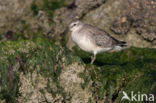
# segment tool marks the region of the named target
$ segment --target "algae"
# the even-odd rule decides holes
[[[59,46],[57,46],[51,41],[45,38],[36,38],[38,39],[30,40],[25,40],[9,41],[5,41],[0,44],[0,71],[1,73],[0,80],[2,80],[0,83],[1,83],[0,90],[0,99],[5,99],[7,103],[8,102],[10,101],[11,103],[15,102],[16,99],[14,99],[20,95],[19,93],[18,95],[18,89],[20,85],[19,80],[19,75],[22,71],[25,75],[26,74],[29,72],[33,73],[34,70],[38,68],[39,68],[39,71],[42,76],[51,78],[54,81],[52,82],[57,82],[57,79],[61,72],[61,68],[59,65],[61,57],[58,53],[60,50]],[[10,83],[11,85],[11,80],[9,83],[9,74],[8,76],[9,70],[9,66],[11,62],[12,66],[13,70],[12,69],[13,75],[13,88],[11,88]],[[23,62],[24,66],[23,69],[19,69],[21,68],[20,66],[16,66],[18,63],[17,58],[20,58],[20,61]],[[55,83],[58,85],[60,84]]]
[[[89,80],[88,81],[89,77],[91,81],[93,81],[91,88],[91,91],[96,94],[94,94],[94,98],[98,98],[98,100],[100,100],[108,98],[110,102],[121,103],[127,103],[127,101],[121,101],[121,98],[123,95],[121,91],[125,91],[130,94],[130,91],[138,92],[148,94],[152,92],[153,94],[154,90],[151,88],[155,88],[156,78],[156,68],[155,70],[156,62],[156,49],[144,48],[138,48],[132,47],[126,49],[119,52],[113,52],[111,53],[107,52],[99,54],[98,54],[95,62],[94,65],[90,65],[90,58],[91,54],[87,53],[76,48],[74,48],[75,55],[77,55],[82,58],[82,59],[85,63],[89,63],[87,65],[87,69],[89,69],[89,72],[85,72],[80,75],[84,80],[83,88],[87,85]]]
[[[44,37],[37,37],[39,38],[25,39],[19,39],[15,41],[5,41],[1,42],[0,47],[0,70],[1,74],[0,79],[1,79],[0,94],[0,100],[6,100],[7,103],[17,102],[16,99],[20,96],[19,89],[20,86],[19,77],[20,74],[27,75],[28,72],[33,73],[36,69],[40,75],[47,79],[47,85],[45,89],[54,97],[56,97],[58,93],[63,97],[62,101],[66,102],[67,94],[64,90],[64,86],[60,85],[60,81],[59,80],[62,69],[71,64],[72,66],[72,62],[77,62],[81,65],[86,64],[86,69],[82,72],[80,72],[79,77],[83,78],[84,82],[80,84],[83,90],[88,89],[93,93],[93,98],[88,100],[91,102],[98,101],[108,100],[111,102],[120,103],[122,95],[122,91],[126,91],[128,93],[133,90],[134,92],[147,93],[145,94],[151,93],[155,93],[154,89],[156,85],[155,86],[156,80],[156,49],[144,48],[137,48],[133,47],[117,52],[107,52],[98,54],[94,65],[90,65],[90,57],[92,54],[87,53],[76,48],[75,48],[73,53],[66,48],[55,44],[55,42],[51,40]],[[10,65],[12,65],[13,81],[10,80],[10,75],[7,74],[10,72]],[[42,89],[39,91],[43,94],[46,92]],[[128,101],[121,101],[125,103]]]
[[[60,42],[57,46],[56,43],[53,39],[49,39],[43,36],[41,28],[36,32],[31,29],[30,25],[25,20],[21,20],[21,25],[22,33],[14,33],[14,40],[3,40],[3,36],[0,35],[0,76],[0,101],[4,101],[7,103],[17,103],[21,95],[20,88],[22,84],[20,80],[21,76],[25,77],[31,73],[32,85],[36,85],[39,79],[32,80],[36,76],[32,76],[37,72],[37,76],[43,77],[46,85],[47,86],[43,88],[39,88],[39,93],[43,94],[46,103],[50,102],[45,96],[47,92],[53,97],[52,99],[62,101],[60,102],[64,103],[68,101],[71,102],[76,98],[78,100],[82,100],[86,98],[82,97],[87,94],[88,98],[88,103],[103,102],[123,103],[127,103],[129,101],[121,101],[122,96],[122,91],[126,91],[129,96],[131,91],[143,93],[147,94],[151,93],[156,94],[156,49],[146,48],[139,48],[133,47],[117,52],[107,52],[98,54],[94,65],[90,65],[90,58],[92,54],[87,53],[76,48],[72,52],[66,48],[64,42]],[[40,10],[46,12],[50,22],[53,24],[53,19],[54,13],[57,9],[65,6],[65,0],[42,0],[42,5],[39,5],[34,1],[31,6],[31,9],[35,17],[38,15]],[[83,81],[79,78],[77,77],[82,77]],[[79,91],[81,93],[75,96]],[[25,31],[25,35],[21,34]],[[92,96],[88,96],[89,93]],[[88,90],[87,92],[84,90]]]

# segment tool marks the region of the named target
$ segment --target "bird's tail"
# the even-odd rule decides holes
[[[117,45],[122,47],[126,47],[127,46],[126,42],[122,41],[118,41],[118,44]]]
[[[124,50],[125,49],[127,45],[126,46],[126,42],[122,41],[118,41],[117,45],[114,47],[114,50],[117,51]]]

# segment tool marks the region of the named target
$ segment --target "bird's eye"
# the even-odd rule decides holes
[[[73,25],[76,26],[76,24]]]

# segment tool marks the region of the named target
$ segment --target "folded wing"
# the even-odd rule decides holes
[[[121,45],[119,46],[125,45],[125,42],[119,41],[114,38],[104,31],[91,25],[87,24],[86,23],[85,28],[86,28],[89,30],[87,31],[91,33],[87,33],[91,35],[92,39],[96,45],[104,48],[116,46],[117,45]]]

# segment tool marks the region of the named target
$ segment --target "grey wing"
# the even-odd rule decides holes
[[[109,47],[113,46],[113,42],[111,38],[107,35],[103,34],[98,34],[94,33],[93,36],[94,39],[96,44],[97,45],[101,47]]]
[[[114,46],[117,42],[117,40],[108,35],[105,31],[102,30],[97,28],[90,25],[87,26],[91,29],[89,31],[92,37],[92,39],[95,43],[97,46],[104,47],[110,47]]]

